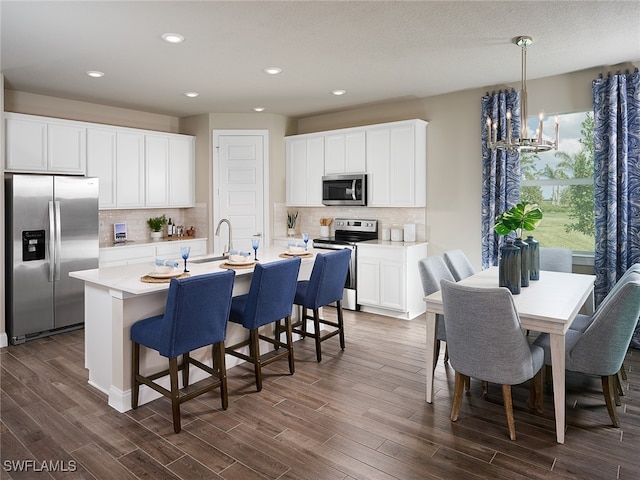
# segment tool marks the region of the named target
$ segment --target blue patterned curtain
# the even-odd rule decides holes
[[[596,303],[599,304],[626,269],[634,263],[640,262],[640,74],[637,69],[634,73],[610,75],[606,78],[599,78],[593,81],[594,123],[594,183],[595,205],[595,270],[596,278],[595,289]]]
[[[488,146],[488,136],[493,133],[488,131],[487,118],[498,122],[497,135],[497,140],[506,139],[506,114],[509,109],[512,113],[511,128],[513,138],[520,138],[520,94],[514,90],[507,92],[489,93],[481,98],[482,112],[482,156],[483,168],[482,207],[482,269],[498,264],[499,236],[493,230],[496,216],[515,205],[519,201],[520,178],[520,157],[518,152],[507,153],[503,150],[492,151]]]

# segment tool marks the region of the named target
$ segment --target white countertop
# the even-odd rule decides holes
[[[145,295],[169,289],[169,283],[143,283],[140,278],[153,271],[155,266],[153,261],[139,263],[70,272],[69,276],[94,284],[131,295]],[[198,264],[191,262],[191,260],[216,256],[215,254],[188,259],[187,268],[192,276],[224,270],[220,266],[224,261],[217,261]],[[260,263],[266,263],[281,260],[280,254],[287,250],[282,247],[272,246],[267,248],[260,248],[257,253]],[[236,275],[245,275],[253,272],[253,268],[236,269]],[[184,262],[181,257],[172,259],[178,261],[181,268],[184,268]],[[316,256],[309,258],[302,258],[303,262],[313,262]],[[309,248],[309,253],[319,253],[313,249]]]
[[[182,242],[207,240],[207,237],[188,237],[184,236],[182,237],[177,237],[170,240],[166,239],[155,241],[150,240],[136,241],[130,241],[118,243],[112,242],[104,243],[100,243],[100,250],[115,249],[121,249],[127,247],[134,247],[150,245],[156,245],[174,242],[178,241]]]

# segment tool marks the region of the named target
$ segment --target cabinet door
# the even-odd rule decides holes
[[[79,125],[50,123],[47,127],[47,168],[50,173],[69,173],[84,174],[86,171],[86,127]]]
[[[186,138],[171,138],[169,142],[169,205],[175,207],[193,207],[195,203],[194,171],[195,173],[194,145],[194,141],[192,137]]]
[[[306,205],[311,206],[322,206],[322,179],[324,168],[324,137],[309,139],[307,143],[307,169],[308,175],[306,181],[306,188],[307,198]]]
[[[152,207],[160,207],[167,206],[169,202],[168,188],[169,168],[169,137],[161,136],[145,135],[145,206]]]
[[[358,253],[357,264],[357,300],[358,304],[376,306],[380,305],[380,262],[378,259],[369,257],[361,257]]]
[[[47,169],[47,122],[14,118],[6,118],[6,170],[34,172],[45,172]]]
[[[99,208],[103,209],[116,207],[116,133],[115,129],[107,129],[87,128],[87,175],[91,177],[95,177],[99,178]]]
[[[389,162],[390,140],[390,128],[376,128],[370,129],[367,133],[367,149],[368,181],[369,183],[368,196],[368,206],[389,206],[391,202],[391,197],[389,177],[390,164]]]
[[[382,307],[400,311],[406,311],[406,301],[405,286],[406,282],[405,267],[404,263],[396,261],[389,261],[381,260],[379,272],[380,280],[380,301],[379,305]]]
[[[117,132],[116,175],[116,192],[117,206],[125,208],[140,207],[144,206],[144,135],[142,134],[120,131]]]
[[[391,195],[390,204],[393,206],[411,206],[415,205],[415,164],[416,160],[414,127],[413,123],[390,128],[389,134],[389,163],[391,167],[389,171],[389,191]]]
[[[294,206],[320,206],[322,202],[322,177],[324,169],[324,137],[317,137],[291,138],[286,139],[287,150],[286,159],[286,179],[287,205]]]
[[[325,136],[325,166],[324,170],[326,175],[345,173],[364,173],[366,170],[366,139],[365,130],[357,130],[359,131],[336,133]]]

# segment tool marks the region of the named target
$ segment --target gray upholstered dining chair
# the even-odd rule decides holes
[[[629,267],[620,279],[616,283],[612,289],[598,307],[602,308],[605,303],[614,296],[615,292],[624,285],[628,281],[640,279],[640,263],[636,263]],[[590,326],[594,319],[594,315],[578,314],[572,323],[569,329],[583,332]],[[616,376],[614,395],[616,405],[620,405],[619,396],[624,396],[625,392],[622,386],[624,380],[626,380],[626,371],[623,363],[620,369]]]
[[[476,273],[474,268],[463,251],[461,250],[451,250],[443,253],[444,261],[451,272],[456,282],[459,281]]]
[[[540,264],[539,269],[542,270],[572,273],[572,249],[560,248],[540,247],[539,252]]]
[[[542,413],[542,367],[544,363],[544,350],[540,347],[529,344],[521,328],[519,318],[510,291],[505,288],[483,288],[466,286],[443,280],[441,284],[450,364],[456,373],[453,405],[451,412],[451,421],[457,421],[462,399],[463,386],[467,378],[474,377],[502,385],[504,405],[511,441],[516,439],[511,392],[511,385],[519,384],[532,379],[529,401],[531,407],[535,406],[537,412]]]
[[[440,281],[444,279],[451,281],[455,281],[455,279],[445,263],[442,257],[438,256],[426,257],[418,261],[418,269],[420,274],[424,295],[428,296],[440,290]],[[443,315],[437,313],[436,318],[436,338],[437,342],[435,355],[437,360],[439,354],[441,341],[446,342],[446,334]],[[446,349],[444,361],[448,361],[448,353]],[[434,361],[435,368],[436,361]]]
[[[627,280],[602,302],[593,316],[592,322],[584,332],[569,329],[565,337],[566,352],[565,363],[567,370],[601,377],[606,406],[613,425],[618,428],[619,424],[615,403],[615,378],[621,368],[640,314],[640,278]],[[535,340],[534,345],[544,348],[545,364],[551,365],[550,344],[549,334],[543,333]],[[629,276],[638,276],[637,272]]]

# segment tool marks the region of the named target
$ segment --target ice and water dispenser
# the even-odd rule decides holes
[[[45,260],[45,230],[22,231],[22,261]]]

